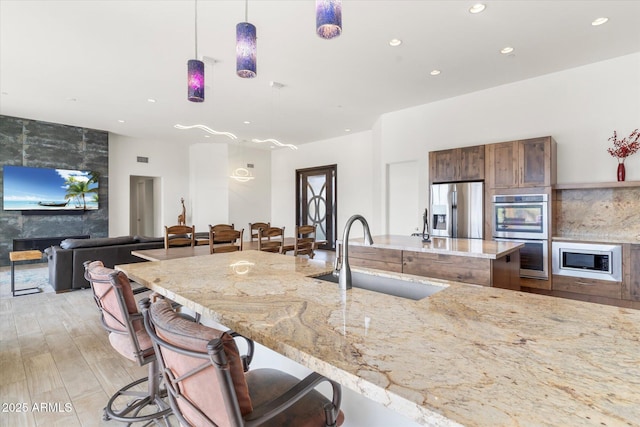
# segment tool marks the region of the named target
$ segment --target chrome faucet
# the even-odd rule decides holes
[[[365,236],[364,241],[365,244],[372,245],[373,241],[368,224],[365,218],[361,215],[356,214],[350,217],[345,226],[343,234],[341,255],[335,257],[334,270],[333,274],[338,276],[338,281],[340,289],[345,290],[352,288],[351,272],[348,260],[348,247],[349,233],[352,225],[357,219],[362,223]]]

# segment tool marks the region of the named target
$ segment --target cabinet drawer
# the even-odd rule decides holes
[[[491,286],[491,260],[483,258],[472,258],[449,255],[404,251],[403,254],[403,273],[435,278],[462,282],[486,286]]]
[[[616,299],[621,299],[622,286],[622,282],[617,282],[565,276],[553,275],[553,279],[552,286],[553,290],[583,294],[588,295],[601,296]]]
[[[352,258],[350,253],[349,261],[350,267],[361,267],[374,269],[392,272],[402,273],[402,263],[397,263],[387,262],[369,259],[361,258]]]
[[[402,264],[402,251],[391,249],[378,248],[367,246],[355,246],[349,245],[349,260],[357,258],[375,261]]]

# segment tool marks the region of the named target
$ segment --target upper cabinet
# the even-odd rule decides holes
[[[555,160],[556,142],[550,137],[537,138],[486,145],[487,156],[486,167],[487,172],[486,181],[488,188],[546,187],[553,185],[556,181],[555,170]]]
[[[476,181],[485,179],[485,146],[475,146],[437,151],[429,152],[430,178],[430,183],[438,183],[462,181]]]

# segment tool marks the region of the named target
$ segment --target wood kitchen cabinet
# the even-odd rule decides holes
[[[597,296],[619,300],[621,299],[622,293],[622,282],[618,282],[577,277],[573,277],[557,275],[553,275],[553,291],[568,292],[578,294]]]
[[[623,252],[628,250],[629,256],[623,256],[624,260],[625,280],[625,286],[623,294],[623,298],[633,301],[640,301],[640,245],[638,244],[623,245]]]
[[[430,183],[438,183],[464,181],[476,181],[485,179],[485,147],[482,145],[437,151],[429,152]]]
[[[499,143],[486,145],[486,182],[488,188],[548,187],[556,183],[556,161],[555,156],[556,144],[552,137],[537,138]]]
[[[350,266],[362,267],[375,269],[393,272],[402,273],[402,251],[398,250],[381,248],[376,248],[368,246],[359,246],[349,245],[349,262]],[[339,244],[338,252],[342,249],[342,245]]]

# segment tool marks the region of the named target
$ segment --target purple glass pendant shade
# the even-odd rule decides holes
[[[199,60],[193,59],[188,61],[188,100],[194,102],[204,102],[204,91],[205,87],[204,76],[204,63]]]
[[[256,28],[253,24],[246,22],[237,23],[236,30],[236,48],[237,70],[237,75],[242,78],[254,78],[257,74],[257,45]]]
[[[341,0],[316,0],[316,30],[319,37],[326,39],[330,39],[341,35],[342,27]]]

